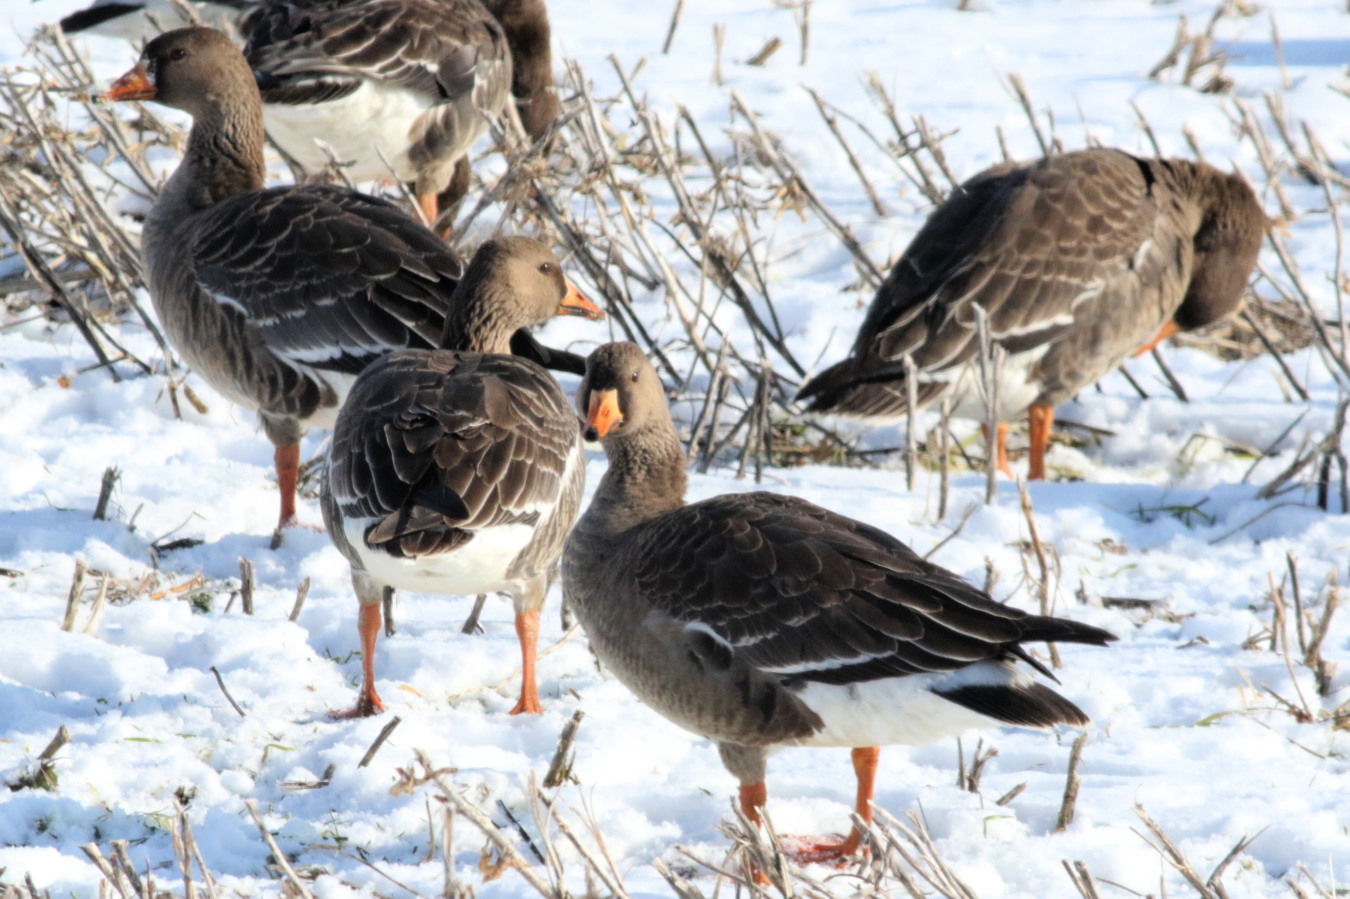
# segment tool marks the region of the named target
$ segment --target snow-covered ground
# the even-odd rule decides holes
[[[206,863],[227,893],[281,893],[244,801],[254,800],[280,845],[321,896],[439,894],[445,872],[428,851],[427,792],[389,793],[419,748],[506,823],[497,799],[531,827],[525,784],[546,769],[564,722],[583,709],[573,771],[578,783],[557,792],[560,808],[590,807],[633,894],[671,894],[650,861],[681,862],[676,844],[719,860],[727,841],[716,829],[736,789],[711,745],[663,721],[597,668],[578,633],[541,660],[542,717],[510,717],[518,656],[507,603],[490,602],[479,637],[458,634],[471,598],[400,597],[397,636],[380,642],[377,669],[389,712],[380,719],[333,723],[324,712],[351,703],[358,674],[354,601],[343,560],[319,530],[296,530],[276,552],[267,547],[276,504],[269,446],[251,419],[193,379],[210,412],[175,418],[161,376],[112,381],[104,371],[76,373],[94,360],[74,329],[33,321],[0,329],[0,781],[16,783],[62,724],[73,738],[55,760],[56,790],[0,790],[0,884],[32,882],[55,895],[95,896],[100,877],[79,847],[127,839],[133,861],[172,889],[179,878],[167,829],[176,798],[184,800]],[[1064,648],[1062,690],[1092,716],[1075,822],[1054,833],[1072,735],[1005,730],[978,735],[999,748],[975,794],[956,788],[956,742],[884,751],[875,802],[897,817],[921,809],[940,853],[980,896],[1073,896],[1061,860],[1082,860],[1093,875],[1140,894],[1186,895],[1190,888],[1143,839],[1135,805],[1145,808],[1205,877],[1244,836],[1256,838],[1222,878],[1231,895],[1289,896],[1285,878],[1342,892],[1350,879],[1350,769],[1346,718],[1330,720],[1350,699],[1350,668],[1335,676],[1325,698],[1299,655],[1271,649],[1272,593],[1296,558],[1303,603],[1315,618],[1350,571],[1350,517],[1300,488],[1265,500],[1257,492],[1329,428],[1339,391],[1322,359],[1310,348],[1286,359],[1312,400],[1288,402],[1271,358],[1225,363],[1196,350],[1169,348],[1166,355],[1192,402],[1173,400],[1146,359],[1132,365],[1153,398],[1142,400],[1118,374],[1061,410],[1063,417],[1111,432],[1097,447],[1054,447],[1051,468],[1082,478],[1030,485],[1039,537],[1057,561],[1056,610],[1119,634],[1110,649]],[[1037,142],[1005,79],[1020,73],[1036,110],[1072,149],[1091,140],[1149,154],[1133,103],[1165,153],[1187,154],[1187,129],[1213,164],[1236,167],[1267,189],[1255,148],[1233,128],[1234,95],[1270,126],[1262,92],[1278,91],[1295,132],[1304,121],[1346,172],[1350,100],[1339,91],[1350,55],[1350,13],[1332,0],[1280,0],[1216,26],[1234,93],[1213,95],[1146,74],[1169,47],[1180,14],[1200,31],[1216,7],[1210,0],[983,0],[964,13],[953,0],[829,0],[810,4],[808,63],[800,65],[799,12],[768,0],[688,0],[668,55],[660,53],[673,4],[551,2],[556,51],[581,63],[599,97],[619,92],[612,53],[640,95],[666,119],[680,103],[718,142],[736,90],[877,261],[900,252],[930,207],[893,166],[863,162],[889,213],[878,217],[805,90],[875,125],[864,74],[874,71],[904,116],[925,115],[959,177],[1000,159],[997,127],[1014,155],[1034,155]],[[1027,523],[1011,485],[985,507],[982,476],[955,476],[949,514],[937,521],[937,477],[923,472],[912,495],[899,471],[808,467],[771,471],[766,488],[797,494],[891,530],[924,552],[950,536],[933,559],[980,583],[994,566],[994,596],[1028,609],[1037,603],[1023,573]],[[843,353],[861,316],[852,260],[819,230],[791,215],[760,218],[776,303],[799,359],[830,361]],[[854,791],[846,752],[796,749],[770,761],[769,810],[781,833],[843,830]],[[1337,238],[1322,190],[1286,174],[1281,184],[1297,213],[1286,239],[1311,294],[1334,319]],[[40,0],[0,11],[0,65],[21,62],[26,34],[78,6],[78,0]],[[60,628],[76,560],[111,578],[111,600],[92,623],[86,602],[71,633]],[[533,893],[516,872],[479,884],[477,835],[459,828],[454,863],[482,897]],[[101,78],[121,73],[135,56],[124,42],[85,42]],[[255,615],[226,606],[241,556],[256,563]],[[748,487],[727,470],[691,477],[691,499]],[[1350,656],[1350,611],[1339,612],[1322,647],[1333,664]],[[593,343],[611,338],[606,326],[559,321],[544,336]],[[108,521],[91,520],[102,474],[112,464],[121,471]],[[654,330],[675,329],[656,296],[635,298]],[[143,359],[157,356],[145,331],[127,322],[120,336]],[[152,562],[148,548],[168,535],[203,541]],[[356,765],[392,714],[402,722],[366,768]],[[561,639],[556,588],[545,616],[544,648]],[[721,85],[712,83],[715,23],[725,25]],[[762,68],[743,63],[775,35],[785,44]],[[309,578],[309,596],[297,621],[288,621],[298,584]],[[1226,442],[1273,451],[1260,460],[1227,450]],[[993,802],[1021,782],[1028,787],[1005,807]],[[311,500],[301,515],[316,526],[321,514]],[[331,769],[330,784],[295,790]],[[154,598],[201,575],[204,584]],[[213,668],[245,714],[231,708]]]

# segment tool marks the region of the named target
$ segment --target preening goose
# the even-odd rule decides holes
[[[798,392],[808,411],[892,420],[904,416],[908,402],[904,357],[909,354],[917,371],[917,395],[920,405],[951,392],[955,414],[985,420],[985,408],[979,387],[976,306],[986,310],[991,340],[1008,354],[997,387],[999,421],[1030,415],[1030,478],[1043,478],[1045,454],[1055,407],[1135,354],[1178,331],[1201,327],[1236,311],[1270,222],[1246,181],[1202,163],[1176,159],[1141,159],[1114,149],[1092,149],[1049,157],[1032,163],[998,165],[966,181],[935,211],[890,272],[869,309],[849,357],[810,379]],[[999,465],[1008,473],[1001,423],[997,440]]]
[[[612,342],[591,354],[577,400],[586,417],[587,438],[600,439],[610,465],[565,545],[562,566],[563,591],[601,662],[654,711],[717,742],[723,763],[740,782],[740,806],[755,821],[765,801],[766,755],[789,746],[851,746],[857,779],[857,814],[868,821],[879,744],[923,744],[975,727],[1009,724],[1034,727],[1087,723],[1077,706],[1033,678],[1018,662],[1051,676],[1021,645],[1035,640],[1104,644],[1115,638],[1101,629],[1069,620],[1034,615],[1006,606],[874,527],[790,496],[758,492],[723,495],[686,505],[684,456],[657,375],[636,345]],[[861,836],[855,828],[847,840],[799,841],[799,859],[834,860],[857,851]]]
[[[209,28],[193,27],[169,32],[148,43],[137,65],[102,95],[105,100],[152,100],[187,112],[194,117],[185,155],[145,220],[142,249],[148,290],[168,339],[202,378],[235,403],[256,410],[273,445],[281,500],[278,528],[294,523],[300,434],[305,426],[330,427],[354,377],[377,358],[399,347],[436,345],[444,326],[445,312],[464,269],[461,261],[439,238],[389,202],[339,187],[319,185],[264,188],[263,133],[260,96],[244,57],[225,35]],[[581,371],[580,358],[538,347],[526,332],[516,336],[518,351],[565,370]]]
[[[326,142],[354,182],[396,177],[411,183],[418,203],[429,224],[466,194],[469,181],[468,150],[488,130],[490,117],[516,115],[512,89],[519,91],[526,124],[543,133],[559,110],[553,93],[548,18],[542,0],[498,2],[500,20],[479,0],[268,0],[241,21],[247,57],[260,85],[268,134],[290,156],[311,172],[321,171],[331,160],[318,141]]]
[[[404,350],[386,357],[363,371],[337,418],[322,505],[329,534],[349,561],[360,608],[363,684],[356,706],[333,717],[365,716],[383,710],[374,679],[374,649],[381,621],[380,603],[386,587],[447,594],[507,593],[514,601],[523,662],[522,694],[511,714],[540,711],[534,673],[539,611],[565,536],[576,516],[585,482],[578,420],[557,382],[538,364],[509,354],[512,332],[562,313],[600,317],[602,313],[567,283],[553,253],[533,239],[518,237],[489,241],[477,251],[455,295],[439,350]]]

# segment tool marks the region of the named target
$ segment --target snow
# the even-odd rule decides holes
[[[270,447],[251,418],[191,378],[209,411],[173,415],[162,376],[110,380],[71,327],[5,323],[0,341],[0,781],[16,782],[63,724],[73,737],[56,759],[57,789],[0,791],[0,883],[32,882],[56,895],[97,896],[100,877],[80,846],[127,839],[133,861],[168,888],[182,890],[167,828],[177,793],[223,893],[281,894],[244,801],[252,799],[294,866],[311,870],[316,896],[401,895],[440,893],[442,860],[428,858],[427,789],[391,796],[390,787],[420,749],[504,824],[498,799],[531,829],[527,783],[546,769],[565,721],[582,709],[572,784],[558,790],[559,809],[590,808],[633,895],[671,895],[650,862],[684,863],[676,845],[719,861],[729,845],[718,829],[737,787],[711,745],[654,715],[597,667],[578,633],[539,662],[543,716],[510,718],[519,659],[508,602],[490,600],[479,637],[458,633],[472,599],[401,595],[396,637],[379,640],[376,674],[389,711],[378,719],[332,722],[325,711],[352,703],[360,670],[348,566],[319,530],[299,528],[277,552],[267,549],[275,501]],[[1062,691],[1091,716],[1076,821],[1054,833],[1072,734],[1003,730],[967,733],[998,747],[976,795],[956,788],[956,741],[883,751],[875,803],[898,818],[920,809],[940,853],[980,896],[1072,896],[1061,860],[1082,860],[1094,875],[1141,893],[1188,894],[1186,882],[1144,841],[1134,807],[1143,806],[1205,877],[1244,836],[1256,838],[1223,878],[1232,896],[1285,896],[1302,867],[1327,890],[1350,880],[1350,776],[1345,733],[1329,716],[1350,699],[1350,668],[1320,697],[1310,669],[1272,647],[1270,590],[1296,558],[1303,600],[1316,616],[1350,573],[1350,518],[1300,486],[1268,499],[1259,491],[1330,427],[1339,391],[1315,349],[1286,357],[1312,399],[1288,402],[1270,357],[1227,363],[1193,349],[1164,350],[1192,402],[1174,400],[1145,359],[1129,365],[1151,397],[1143,401],[1118,373],[1059,410],[1060,418],[1112,432],[1094,445],[1053,447],[1049,468],[1080,479],[1029,485],[1039,538],[1054,557],[1056,610],[1120,635],[1111,648],[1063,647]],[[620,92],[612,54],[639,94],[667,119],[683,104],[718,152],[730,152],[728,90],[741,96],[877,261],[897,256],[931,207],[878,153],[862,163],[889,213],[878,217],[805,90],[880,128],[864,79],[874,71],[904,117],[923,114],[961,177],[1000,159],[996,127],[1017,156],[1037,153],[1036,138],[1006,79],[1020,73],[1039,119],[1074,147],[1093,140],[1151,154],[1131,103],[1146,117],[1164,154],[1188,155],[1187,129],[1213,164],[1241,169],[1278,211],[1252,144],[1236,133],[1232,98],[1145,76],[1170,44],[1180,14],[1202,30],[1214,2],[983,0],[961,13],[953,0],[837,0],[811,4],[808,64],[799,66],[798,13],[767,0],[688,3],[669,54],[660,53],[673,4],[551,2],[556,54],[579,60],[599,97]],[[899,535],[936,561],[981,584],[991,563],[996,598],[1034,609],[1020,543],[1030,538],[1016,489],[1004,480],[995,504],[984,506],[982,476],[954,476],[948,514],[938,520],[938,478],[923,471],[911,495],[896,464],[874,470],[809,467],[771,470],[765,486],[841,510]],[[1350,50],[1350,13],[1328,0],[1272,0],[1252,17],[1223,19],[1216,28],[1236,94],[1271,131],[1264,92],[1279,91],[1289,123],[1307,122],[1343,171],[1350,132],[1344,65]],[[862,314],[853,261],[818,225],[787,214],[758,221],[774,264],[770,286],[797,357],[818,368],[844,354]],[[846,827],[853,773],[843,750],[794,749],[770,760],[769,810],[780,833],[826,833]],[[1317,302],[1335,319],[1336,236],[1322,190],[1286,175],[1281,185],[1298,213],[1287,241]],[[20,63],[27,34],[80,6],[80,0],[8,4],[0,64]],[[59,628],[76,559],[111,577],[111,600],[90,627],[87,602],[70,633]],[[455,870],[485,898],[534,893],[514,871],[480,884],[477,833],[457,827]],[[100,78],[124,72],[135,54],[124,42],[90,37],[85,44]],[[256,563],[255,616],[227,606],[240,556]],[[690,476],[690,499],[749,488],[728,469]],[[1350,653],[1350,612],[1333,618],[1323,655],[1342,664]],[[593,343],[611,337],[603,326],[557,321],[544,335]],[[653,295],[636,306],[657,333],[675,337],[681,328]],[[121,470],[109,521],[90,518],[107,466]],[[204,541],[150,563],[148,546],[168,534]],[[541,648],[563,639],[556,587],[545,610]],[[128,321],[119,335],[141,358],[158,358],[145,331]],[[366,768],[356,765],[393,714],[402,722]],[[721,85],[712,84],[714,24],[725,24]],[[785,45],[761,68],[741,63],[776,35]],[[309,596],[296,622],[288,621],[298,584],[309,578]],[[878,447],[902,443],[891,427],[867,436]],[[993,801],[1023,781],[1027,789],[1003,808]],[[594,485],[605,463],[591,452],[587,476]],[[1228,444],[1273,451],[1257,462]],[[305,441],[306,458],[322,450],[322,431]],[[1316,721],[1299,721],[1285,704],[1310,708]],[[318,504],[306,501],[301,518],[318,524]],[[1148,599],[1144,609],[1102,599]]]

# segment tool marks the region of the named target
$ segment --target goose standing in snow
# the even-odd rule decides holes
[[[409,183],[428,224],[465,196],[469,182],[468,149],[489,130],[490,118],[518,116],[533,139],[545,133],[560,109],[552,83],[549,23],[544,0],[494,0],[486,6],[479,0],[268,0],[241,21],[247,56],[261,88],[267,132],[280,148],[310,172],[322,171],[331,159],[319,142],[327,144],[352,181],[383,179],[391,174]]]
[[[563,592],[603,664],[649,707],[681,726],[716,741],[723,762],[740,783],[740,806],[753,821],[766,800],[765,774],[767,754],[791,746],[851,746],[857,782],[856,813],[868,822],[879,744],[924,744],[974,727],[1083,725],[1088,719],[1074,704],[1034,679],[1018,661],[1053,679],[1021,644],[1038,640],[1104,645],[1115,637],[1099,628],[1065,619],[1031,615],[998,602],[952,573],[923,559],[884,531],[794,497],[760,492],[722,495],[686,505],[685,459],[657,375],[636,344],[611,342],[592,353],[577,398],[589,439],[600,439],[610,465],[565,545],[562,566]],[[799,861],[840,859],[857,851],[862,837],[856,827],[846,840],[797,841]]]
[[[578,420],[557,382],[536,363],[510,355],[512,334],[521,327],[541,324],[556,314],[578,314],[597,319],[603,314],[567,282],[553,253],[533,239],[518,237],[489,241],[477,251],[453,299],[439,350],[400,350],[364,370],[337,418],[322,505],[329,533],[350,564],[359,607],[363,684],[356,706],[333,717],[367,716],[384,708],[375,687],[374,652],[381,621],[380,605],[386,587],[448,594],[505,593],[513,598],[523,663],[521,697],[511,714],[541,711],[534,673],[539,612],[566,534],[575,519],[585,482]]]
[[[263,130],[259,92],[243,55],[223,33],[201,26],[167,32],[149,43],[136,66],[104,93],[103,100],[152,100],[187,112],[194,118],[184,158],[166,184],[145,222],[142,249],[148,290],[166,336],[195,372],[231,401],[257,411],[271,443],[281,496],[278,530],[295,523],[300,436],[306,426],[330,427],[355,376],[379,356],[407,346],[435,346],[443,331],[446,311],[464,269],[462,262],[438,237],[389,202],[340,187],[323,185],[264,188]],[[524,332],[516,335],[516,351],[563,370],[581,371],[582,359],[546,349]]]
[[[963,183],[929,218],[878,290],[848,357],[809,380],[798,393],[810,412],[895,421],[906,416],[909,392],[904,361],[908,354],[917,372],[916,394],[921,405],[950,392],[955,415],[986,420],[979,382],[976,306],[986,311],[991,342],[1007,351],[997,389],[997,461],[1008,474],[1003,420],[1029,415],[1031,479],[1045,478],[1044,458],[1056,406],[1121,364],[1130,354],[1144,352],[1175,332],[1202,327],[1237,311],[1270,222],[1246,181],[1202,163],[1176,159],[1141,159],[1117,150],[1098,148],[1047,157],[1034,163],[997,165]]]

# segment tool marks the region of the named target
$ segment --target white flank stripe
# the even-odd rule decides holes
[[[798,675],[811,672],[832,670],[852,665],[860,664],[879,657],[875,655],[860,655],[852,657],[822,660],[798,663],[799,664],[774,667],[767,667],[763,669],[767,672],[782,676]]]

